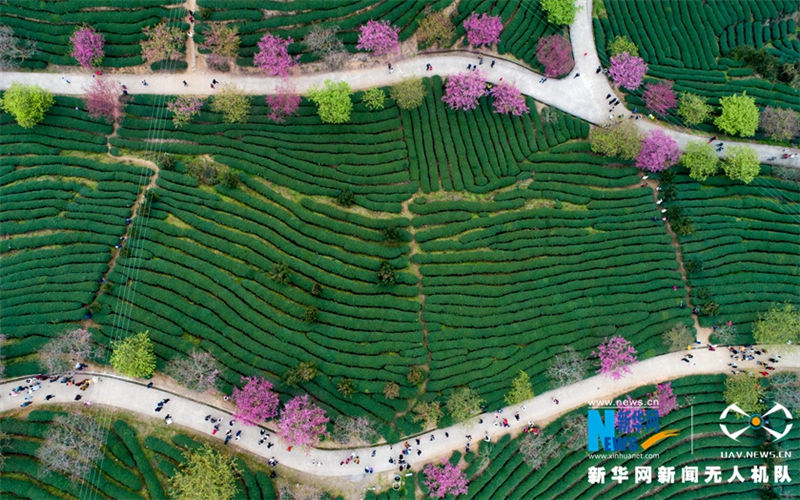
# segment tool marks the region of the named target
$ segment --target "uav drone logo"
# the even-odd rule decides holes
[[[748,424],[744,427],[733,432],[730,432],[725,424],[719,423],[723,433],[733,440],[738,441],[738,437],[751,428],[764,430],[774,437],[776,441],[781,439],[789,433],[793,426],[790,422],[782,432],[778,432],[764,425],[764,418],[777,411],[782,411],[787,420],[791,420],[792,416],[789,410],[777,402],[769,411],[763,414],[749,414],[734,404],[729,405],[720,415],[720,420],[724,420],[731,410],[744,416],[748,417]]]

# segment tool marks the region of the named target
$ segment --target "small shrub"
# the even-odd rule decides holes
[[[314,306],[310,306],[305,309],[303,316],[303,321],[307,323],[316,323],[318,320],[318,308]]]
[[[417,385],[421,383],[425,378],[425,373],[423,369],[416,366],[411,368],[407,374],[407,380],[413,385]]]
[[[275,263],[270,271],[270,275],[273,280],[280,284],[287,284],[290,280],[290,274],[288,265],[284,263]]]
[[[344,207],[349,207],[353,205],[355,201],[353,192],[347,189],[340,192],[336,199],[338,204]]]
[[[386,286],[390,286],[396,284],[396,275],[395,270],[391,263],[387,261],[382,261],[378,274],[378,280],[380,285]]]

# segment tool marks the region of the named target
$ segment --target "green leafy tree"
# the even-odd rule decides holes
[[[399,108],[408,110],[417,108],[421,105],[426,94],[426,90],[422,78],[407,78],[396,84],[390,88],[390,97],[396,101]]]
[[[170,478],[170,496],[179,500],[214,499],[219,500],[230,500],[237,492],[237,476],[240,472],[233,458],[219,453],[205,444],[203,447],[187,453],[185,460],[179,467],[177,472]]]
[[[719,169],[719,159],[711,145],[702,141],[693,141],[688,143],[681,159],[681,163],[690,170],[690,178],[700,181],[704,181],[710,176],[714,175]]]
[[[510,390],[504,398],[507,404],[512,405],[516,404],[534,397],[534,393],[532,387],[528,374],[524,371],[520,370],[517,376],[512,381]]]
[[[547,14],[547,21],[553,24],[570,25],[574,21],[575,15],[581,7],[575,5],[575,0],[540,0],[540,6]]]
[[[417,385],[421,383],[425,378],[425,372],[420,366],[415,366],[410,368],[407,374],[407,380],[413,385]]]
[[[384,387],[383,391],[385,398],[391,400],[397,398],[399,395],[399,385],[394,382],[388,382]]]
[[[414,415],[411,419],[415,422],[422,422],[423,429],[435,428],[443,414],[439,402],[435,401],[426,402],[418,401],[413,408]]]
[[[480,408],[484,401],[475,390],[468,387],[461,387],[452,392],[446,403],[446,407],[454,422],[461,422],[480,412]]]
[[[721,130],[729,134],[745,137],[749,137],[754,136],[759,123],[759,112],[754,99],[746,95],[746,90],[740,94],[736,94],[721,98],[720,102],[722,109],[722,114],[715,119],[714,123]]]
[[[307,382],[313,379],[317,375],[318,371],[316,365],[312,362],[304,361],[287,371],[285,378],[286,383],[291,386],[296,386],[302,382]]]
[[[348,378],[342,378],[337,384],[337,390],[343,397],[347,398],[351,398],[355,394],[356,390],[355,384],[353,380]]]
[[[762,344],[785,344],[789,343],[796,344],[800,341],[800,312],[797,307],[788,303],[780,305],[778,304],[773,305],[766,313],[760,314],[758,319],[753,326],[753,335],[757,343]]]
[[[123,340],[114,341],[112,345],[113,351],[110,360],[112,367],[123,375],[134,377],[148,378],[152,376],[156,367],[156,359],[152,342],[149,337],[149,331],[138,333]]]
[[[224,85],[220,91],[212,97],[211,107],[212,111],[222,114],[224,123],[243,123],[247,122],[251,105],[250,98],[234,85]]]
[[[711,106],[708,104],[704,98],[696,94],[684,92],[679,99],[677,112],[683,119],[686,124],[691,125],[695,125],[704,122],[708,117],[712,110]]]
[[[610,56],[614,56],[626,52],[633,56],[639,56],[638,47],[627,37],[623,35],[619,35],[614,38],[614,40],[609,42],[607,47]]]
[[[684,323],[677,323],[669,330],[664,333],[664,344],[672,351],[680,351],[693,344],[695,337],[694,335]]]
[[[745,145],[735,145],[729,147],[727,153],[722,162],[722,168],[726,175],[733,180],[739,180],[747,184],[751,182],[759,173],[760,166],[755,148]]]
[[[744,411],[748,413],[761,413],[764,409],[764,405],[761,401],[763,390],[759,383],[757,378],[750,372],[745,372],[732,376],[728,376],[725,383],[726,389],[724,393],[725,402],[729,404],[735,404]]]
[[[308,91],[308,98],[316,104],[318,109],[318,114],[321,120],[326,123],[344,123],[349,121],[352,109],[352,103],[350,93],[350,85],[343,81],[335,82],[326,79],[323,89],[313,88]]]
[[[0,99],[0,106],[6,112],[12,115],[20,126],[24,128],[31,128],[43,120],[45,114],[55,101],[52,94],[41,87],[36,85],[25,85],[13,82]]]
[[[442,48],[449,47],[452,43],[455,31],[452,21],[444,12],[438,11],[426,15],[419,24],[415,33],[418,45],[423,49],[437,45]]]
[[[367,90],[363,94],[362,101],[368,109],[373,110],[378,110],[384,108],[384,103],[386,95],[383,89],[377,88],[372,88]]]
[[[592,151],[609,156],[613,156],[630,160],[636,158],[641,148],[642,136],[638,128],[629,119],[602,127],[595,127],[591,129],[589,136]]]

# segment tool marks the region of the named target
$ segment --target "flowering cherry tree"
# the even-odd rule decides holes
[[[380,21],[370,20],[360,27],[360,32],[356,48],[360,50],[372,51],[377,56],[382,56],[399,50],[399,29],[395,26],[391,25],[388,20]]]
[[[665,416],[675,409],[677,408],[677,397],[675,396],[671,387],[671,382],[667,382],[662,384],[658,384],[655,391],[649,395],[649,399],[658,401],[658,413],[660,417]]]
[[[570,42],[565,38],[557,34],[553,34],[539,39],[536,54],[536,58],[545,67],[545,76],[555,78],[568,73],[573,68],[574,64]]]
[[[620,379],[625,374],[630,372],[629,365],[637,361],[635,348],[624,338],[620,336],[613,336],[609,339],[605,339],[591,355],[599,357],[598,373],[605,374],[616,380]]]
[[[679,160],[681,153],[677,143],[665,133],[658,128],[649,132],[643,141],[641,148],[636,158],[636,164],[639,168],[653,172],[663,171],[673,165]]]
[[[642,58],[628,54],[626,51],[622,53],[611,57],[611,64],[609,69],[609,73],[614,81],[615,85],[624,87],[630,90],[634,90],[641,85],[643,77],[647,70],[647,66]]]
[[[441,100],[454,110],[468,110],[475,109],[478,103],[478,99],[482,96],[486,94],[486,87],[483,73],[476,71],[469,71],[471,72],[460,73],[448,78],[445,85],[445,92]]]
[[[254,64],[258,67],[267,71],[270,76],[288,76],[290,68],[296,65],[300,56],[290,56],[288,53],[288,47],[294,40],[290,37],[283,39],[267,32],[258,43],[258,51],[254,57]]]
[[[320,437],[327,434],[326,425],[329,420],[324,411],[309,400],[309,396],[305,394],[293,398],[284,405],[277,423],[278,433],[290,446],[297,446],[312,447],[319,443]]]
[[[167,107],[173,114],[173,122],[176,128],[180,127],[186,124],[198,113],[204,103],[200,98],[191,96],[180,96],[172,101],[168,102]]]
[[[143,31],[147,38],[140,43],[143,58],[149,63],[170,59],[178,59],[180,56],[180,49],[184,42],[184,35],[180,28],[174,26],[169,28],[163,21],[154,27],[149,26],[145,27]]]
[[[104,38],[102,34],[96,32],[93,28],[87,26],[77,29],[70,38],[72,46],[72,51],[71,55],[79,62],[84,69],[90,69],[99,65],[103,58]]]
[[[283,123],[287,117],[297,110],[301,101],[301,96],[295,92],[294,88],[289,84],[284,81],[277,89],[277,94],[267,95],[265,99],[266,103],[270,110],[266,117],[276,123]]]
[[[657,83],[648,83],[643,95],[647,108],[656,113],[664,116],[668,110],[676,107],[677,103],[677,96],[673,89],[673,81],[664,81]]]
[[[122,91],[120,84],[105,78],[97,78],[93,80],[91,85],[84,96],[84,101],[90,116],[95,117],[102,117],[111,122],[115,122],[122,117],[123,107],[123,102],[121,101]]]
[[[510,84],[503,82],[491,89],[491,94],[493,98],[493,103],[496,113],[505,114],[511,114],[516,116],[520,116],[524,113],[530,112],[525,102],[525,99],[517,88]]]
[[[500,16],[488,16],[485,12],[479,15],[473,11],[470,16],[462,23],[466,31],[468,44],[477,47],[484,45],[491,45],[497,43],[503,26]]]
[[[277,393],[273,392],[273,386],[271,382],[263,378],[257,377],[242,377],[242,381],[246,382],[245,386],[241,389],[234,387],[233,394],[233,399],[236,406],[236,411],[234,414],[234,418],[242,420],[246,425],[257,425],[276,415],[278,411],[279,399]]]
[[[226,70],[229,66],[229,61],[237,56],[240,42],[238,31],[238,27],[234,25],[223,25],[219,23],[212,23],[209,31],[204,34],[204,42],[200,44],[199,48],[210,52],[207,61],[212,68]]]
[[[468,493],[468,486],[466,476],[457,466],[452,464],[443,458],[440,464],[427,464],[423,470],[426,477],[425,484],[429,491],[429,496],[433,498],[443,498],[449,494],[456,496]]]
[[[645,417],[645,410],[642,406],[642,401],[633,399],[630,395],[626,395],[626,399],[624,402],[616,401],[617,409],[614,416],[615,422],[615,428],[622,434],[636,433],[642,429],[642,423]]]

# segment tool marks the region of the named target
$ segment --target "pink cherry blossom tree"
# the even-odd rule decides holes
[[[234,414],[234,418],[241,420],[247,425],[257,425],[276,415],[279,403],[279,397],[273,390],[273,384],[269,381],[263,378],[257,377],[242,377],[242,381],[246,382],[245,386],[241,389],[234,387],[233,394],[233,399],[236,406],[236,411]]]
[[[613,336],[609,339],[605,339],[591,355],[598,356],[599,360],[597,373],[605,374],[616,380],[620,379],[625,373],[630,373],[630,369],[629,365],[637,361],[635,348],[624,338],[620,336]]]
[[[445,92],[441,100],[454,110],[471,110],[476,108],[479,98],[486,94],[486,87],[483,73],[478,71],[469,71],[471,72],[460,73],[447,78],[445,85]]]
[[[238,52],[240,41],[238,33],[238,27],[234,25],[224,25],[220,23],[211,23],[210,29],[204,34],[204,42],[198,46],[202,50],[206,50],[210,52],[207,58],[207,62],[212,69],[218,69],[227,71],[230,67],[230,61],[235,58]]]
[[[72,51],[71,55],[79,62],[84,69],[90,69],[99,65],[103,58],[104,38],[102,34],[98,33],[91,27],[86,26],[76,30],[69,39],[72,45]]]
[[[321,436],[327,435],[326,425],[329,420],[324,411],[309,400],[309,396],[305,394],[293,398],[284,405],[277,423],[278,433],[290,446],[312,447],[319,443]]]
[[[93,80],[91,85],[84,95],[84,101],[90,116],[95,117],[102,117],[111,122],[117,121],[122,117],[124,104],[121,99],[122,95],[122,90],[120,84],[109,79],[100,77]]]
[[[295,88],[285,81],[278,86],[276,94],[267,95],[265,99],[266,103],[270,110],[266,117],[277,123],[283,123],[287,117],[295,112],[299,107],[301,100],[301,96],[295,92]]]
[[[372,51],[377,56],[382,56],[399,50],[399,29],[395,26],[391,25],[388,20],[379,21],[369,20],[368,22],[360,26],[360,32],[356,48],[360,50]]]
[[[284,39],[266,32],[258,43],[258,51],[254,57],[254,65],[266,71],[271,76],[288,76],[290,68],[296,65],[300,56],[292,56],[288,54],[288,46],[294,41],[291,37]]]
[[[473,11],[470,16],[464,20],[463,25],[466,31],[468,44],[477,47],[484,45],[491,45],[497,43],[501,32],[503,28],[502,19],[498,16],[490,16],[485,13],[479,15]]]
[[[643,59],[637,56],[633,56],[626,52],[611,57],[611,63],[609,72],[616,86],[624,87],[630,90],[634,90],[641,85],[643,77],[647,70],[647,66]]]
[[[503,114],[511,114],[516,116],[520,116],[524,113],[528,113],[529,109],[519,89],[508,83],[503,82],[492,88],[490,92],[493,98],[493,103],[496,113]]]
[[[198,113],[204,103],[201,98],[190,96],[180,96],[167,103],[167,109],[173,113],[173,122],[176,128],[181,127],[190,121]]]
[[[537,61],[545,67],[545,76],[555,78],[568,73],[573,68],[574,64],[570,42],[565,38],[557,34],[553,34],[539,39],[536,54]]]
[[[452,464],[443,458],[440,464],[427,464],[423,470],[426,477],[425,484],[429,491],[430,498],[443,498],[449,494],[456,496],[463,494],[467,494],[468,490],[467,477],[457,466]]]
[[[660,417],[665,416],[675,409],[677,408],[677,398],[674,394],[671,386],[671,382],[667,382],[662,384],[658,384],[655,391],[649,395],[649,399],[658,401],[658,413]]]
[[[641,423],[645,416],[645,411],[641,400],[634,400],[630,395],[626,395],[626,399],[624,402],[616,401],[617,408],[615,415],[615,428],[622,434],[628,434],[637,432],[641,430]]]
[[[641,148],[636,158],[636,164],[639,168],[653,172],[657,172],[662,171],[677,163],[680,157],[681,153],[677,143],[670,137],[660,129],[656,129],[649,132],[643,141]]]
[[[643,95],[647,108],[660,115],[665,115],[669,109],[675,108],[677,104],[677,96],[673,89],[673,81],[664,81],[656,83],[648,83]]]

